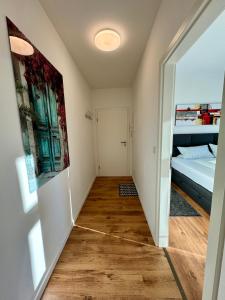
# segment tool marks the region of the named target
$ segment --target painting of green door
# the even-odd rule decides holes
[[[38,50],[8,18],[7,22],[15,82],[18,107],[19,111],[24,152],[26,159],[28,180],[31,193],[50,179],[69,166],[69,155],[65,105],[62,76],[56,69]],[[31,50],[29,54],[23,54],[15,49],[12,44],[12,37],[16,37],[25,41],[29,44]]]

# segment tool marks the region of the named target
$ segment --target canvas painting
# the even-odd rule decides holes
[[[22,136],[29,187],[30,192],[32,192],[55,176],[61,171],[69,166],[69,156],[66,117],[62,76],[56,69],[37,49],[11,21],[7,17],[7,22],[12,61],[15,80],[15,84]]]
[[[176,113],[175,126],[181,126],[200,125],[217,125],[219,126],[221,114],[221,103],[216,103],[214,104],[180,104],[176,106]]]

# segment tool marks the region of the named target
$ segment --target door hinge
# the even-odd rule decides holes
[[[100,171],[101,168],[99,164],[98,168]]]

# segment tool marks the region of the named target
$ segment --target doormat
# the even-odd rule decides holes
[[[136,187],[134,183],[125,183],[123,184],[119,184],[119,195],[122,197],[138,197],[138,193],[136,189]]]
[[[171,190],[171,194],[170,209],[170,216],[200,216],[200,214],[184,199],[172,186]]]

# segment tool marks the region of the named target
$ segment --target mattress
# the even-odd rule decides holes
[[[189,159],[185,159],[181,158],[179,156],[177,157],[173,157],[172,160],[172,168],[176,169],[178,171],[188,177],[195,182],[211,192],[213,192],[214,178],[215,172],[216,158]]]

